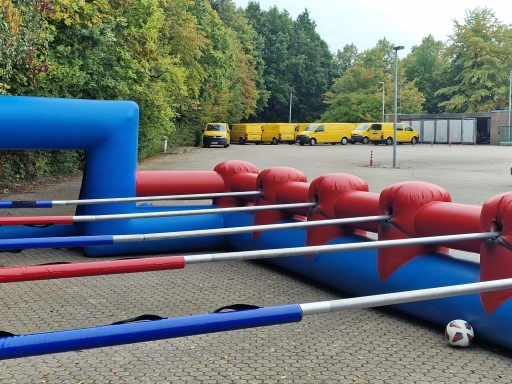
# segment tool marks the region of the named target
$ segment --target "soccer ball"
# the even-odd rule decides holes
[[[445,335],[448,341],[451,346],[460,347],[467,347],[473,343],[474,337],[474,331],[472,325],[464,320],[458,319],[450,322],[446,327],[445,331]]]

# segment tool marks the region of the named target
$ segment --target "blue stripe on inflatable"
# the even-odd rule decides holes
[[[0,209],[12,208],[12,202],[10,201],[0,201]]]
[[[97,236],[91,236],[85,237],[81,236],[59,237],[37,238],[4,239],[0,239],[0,251],[26,249],[38,248],[71,247],[96,246],[103,245],[112,245],[114,242],[112,235],[99,235]]]
[[[96,327],[45,333],[11,336],[0,338],[0,360],[40,355],[111,346],[173,338],[248,328],[298,322],[302,320],[302,312],[299,304],[286,305],[228,312],[212,313],[183,317]]]

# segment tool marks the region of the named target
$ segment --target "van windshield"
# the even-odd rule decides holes
[[[318,125],[314,124],[312,124],[308,126],[305,130],[306,131],[315,131],[315,129],[316,129]]]
[[[369,125],[370,124],[361,124],[357,126],[356,130],[363,131],[368,129]]]
[[[206,128],[206,131],[214,131],[221,132],[226,130],[225,126],[221,124],[208,124]]]

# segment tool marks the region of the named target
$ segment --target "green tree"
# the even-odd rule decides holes
[[[335,71],[336,77],[339,77],[345,73],[355,62],[358,57],[358,51],[357,47],[353,44],[346,44],[342,50],[338,50],[334,58],[335,67]]]
[[[335,80],[332,90],[325,94],[325,102],[328,108],[322,116],[322,121],[338,121],[351,122],[378,121],[382,120],[382,81],[385,86],[385,108],[388,113],[393,110],[394,90],[394,56],[393,45],[384,38],[377,43],[376,47],[366,50],[359,55],[352,66],[346,70],[342,76]],[[401,113],[411,113],[420,112],[425,99],[416,87],[414,82],[405,82],[402,67],[400,67],[399,78],[399,84],[404,84],[401,88]]]
[[[48,70],[48,43],[53,35],[53,31],[47,22],[47,18],[54,12],[53,5],[50,1],[41,0],[37,2],[24,1],[0,0],[0,47],[0,94],[11,94],[15,95],[34,94],[32,89],[41,75]]]
[[[319,118],[325,107],[323,103],[323,94],[328,91],[332,81],[335,68],[333,57],[326,44],[316,31],[316,24],[310,17],[309,13],[306,9],[296,19],[293,26],[289,50],[291,54],[292,70],[292,85],[294,94],[293,113],[294,121],[314,121]]]
[[[424,108],[427,113],[436,113],[440,112],[438,104],[445,100],[435,93],[447,82],[447,66],[444,43],[440,41],[436,41],[432,35],[423,38],[421,45],[412,47],[411,53],[403,60],[404,75],[407,81],[414,81],[418,89],[422,92],[426,99]]]
[[[439,104],[441,108],[449,112],[480,112],[506,107],[508,99],[508,88],[507,84],[510,53],[510,47],[504,46],[504,43],[508,28],[502,23],[498,21],[493,12],[487,8],[479,8],[467,12],[464,23],[454,22],[454,32],[451,37],[447,52],[450,61],[449,70],[449,78],[453,80],[449,85],[439,90],[436,95],[448,98]]]
[[[261,10],[259,4],[254,2],[250,2],[245,11],[254,28],[260,37],[263,43],[262,50],[262,55],[265,65],[263,75],[266,89],[270,92],[266,108],[258,114],[255,120],[266,121],[283,121],[287,120],[288,114],[289,98],[290,92],[294,91],[292,83],[292,54],[290,50],[290,41],[293,28],[293,21],[286,11],[281,12],[277,7],[273,7],[266,11]]]

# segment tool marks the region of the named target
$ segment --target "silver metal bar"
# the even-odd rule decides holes
[[[128,219],[155,218],[160,217],[167,217],[186,216],[210,214],[221,213],[226,213],[249,212],[271,210],[302,208],[309,208],[314,207],[317,203],[298,203],[294,204],[283,204],[242,207],[220,208],[201,209],[174,211],[166,211],[142,213],[119,214],[105,215],[93,215],[73,216],[73,221],[76,223],[80,222],[105,221]]]
[[[333,225],[344,225],[364,222],[381,221],[391,218],[388,214],[387,215],[373,216],[325,220],[299,222],[263,225],[214,229],[196,230],[147,234],[117,235],[113,236],[114,243],[121,242],[172,239],[212,236],[238,234],[245,233],[260,232],[276,230],[282,230],[300,228],[306,228]]]
[[[93,199],[63,200],[55,200],[51,201],[53,206],[78,205],[103,204],[112,203],[135,202],[160,201],[183,200],[212,199],[222,197],[234,197],[255,196],[260,194],[260,191],[245,191],[241,192],[210,193],[202,194],[169,195],[157,196],[130,197],[116,198]]]
[[[224,253],[192,255],[184,256],[186,263],[197,263],[223,261],[262,259],[279,257],[283,257],[318,254],[372,249],[379,248],[386,248],[416,245],[442,244],[452,242],[470,240],[483,240],[499,236],[500,232],[485,232],[481,233],[475,233],[455,235],[437,236],[406,239],[375,241],[364,242],[360,243],[338,244],[299,247],[249,251],[230,252]]]
[[[465,295],[512,288],[512,278],[488,281],[433,288],[392,293],[360,297],[327,301],[300,304],[304,315],[318,314],[345,310],[350,309],[358,309],[400,304],[404,303],[444,298],[448,297]]]

